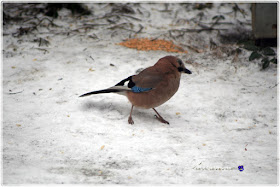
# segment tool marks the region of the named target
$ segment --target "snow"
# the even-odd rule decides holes
[[[109,23],[104,19],[95,20],[91,17],[72,18],[70,10],[62,9],[59,13],[59,18],[53,21],[60,27],[50,27],[52,32],[42,25],[30,34],[17,37],[12,35],[18,28],[27,23],[10,24],[3,27],[3,131],[3,184],[147,184],[151,185],[162,184],[277,184],[277,87],[277,66],[272,64],[265,70],[261,70],[260,60],[248,61],[250,53],[243,49],[236,62],[232,62],[234,56],[215,50],[210,50],[209,43],[211,37],[219,46],[225,46],[228,50],[238,48],[235,44],[224,45],[220,42],[217,31],[190,32],[174,42],[196,46],[204,52],[198,53],[186,47],[188,54],[172,53],[161,51],[140,51],[126,48],[117,44],[135,33],[122,29],[107,29],[115,25],[99,26],[67,35],[67,31],[80,28],[86,23]],[[182,75],[179,90],[169,101],[156,109],[171,125],[163,124],[157,121],[152,110],[134,109],[133,113],[134,125],[129,125],[127,121],[131,106],[125,97],[115,94],[103,94],[82,98],[77,97],[87,92],[110,87],[139,70],[153,65],[158,59],[168,55],[176,55],[186,62],[186,67],[192,71],[191,75]],[[212,9],[193,10],[191,5],[174,4],[168,6],[169,11],[164,12],[165,4],[129,4],[136,12],[133,17],[140,18],[141,22],[127,17],[120,17],[116,25],[122,23],[135,25],[124,27],[135,31],[139,31],[140,25],[144,26],[143,33],[139,33],[137,37],[161,38],[172,40],[168,33],[168,29],[199,28],[191,19],[196,19],[199,12],[204,12],[201,22],[212,22],[212,17],[232,10],[232,4],[214,4]],[[251,21],[249,4],[238,4],[249,14],[244,17],[238,12],[236,18],[231,14],[225,14],[225,21],[235,23],[231,25],[218,25],[218,28],[230,28],[231,32],[238,27],[243,32],[249,32],[251,25],[238,26],[236,19],[247,23]],[[108,4],[94,4],[86,4],[94,12],[94,16],[101,17],[112,10]],[[38,46],[34,39],[43,38],[51,43],[47,46]],[[244,171],[237,170],[240,165],[244,165]],[[176,22],[179,18],[188,20]],[[91,38],[94,34],[99,38]]]

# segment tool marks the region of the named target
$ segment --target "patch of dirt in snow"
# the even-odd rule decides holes
[[[271,63],[267,69],[261,71],[261,59],[249,61],[250,52],[237,45],[238,35],[244,39],[250,38],[251,26],[250,4],[237,4],[242,11],[234,12],[234,3],[199,4],[195,3],[174,4],[151,3],[109,4],[97,3],[85,4],[91,15],[74,14],[66,7],[59,9],[57,18],[44,16],[44,4],[4,4],[3,52],[3,184],[59,184],[63,183],[82,184],[264,184],[276,184],[277,177],[277,66]],[[192,71],[193,75],[182,75],[180,88],[174,97],[157,109],[171,125],[160,124],[156,119],[152,110],[135,109],[133,113],[134,125],[128,125],[127,120],[131,105],[125,97],[112,94],[97,95],[84,99],[77,96],[90,91],[108,88],[143,68],[153,65],[160,58],[169,55],[176,55],[184,61],[187,68]],[[158,51],[139,51],[116,45],[127,38],[144,38],[165,39],[187,50],[187,54]],[[214,16],[223,15],[225,19],[215,22]],[[239,171],[237,166],[244,166],[244,171]]]

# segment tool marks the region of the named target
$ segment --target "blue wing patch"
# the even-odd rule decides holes
[[[131,88],[132,92],[138,93],[148,91],[152,89],[153,88],[143,88],[135,86],[134,86]]]

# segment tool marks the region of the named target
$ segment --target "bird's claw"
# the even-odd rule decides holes
[[[161,122],[169,125],[169,122],[163,119],[163,118],[156,115],[155,116],[157,119],[158,120]]]
[[[134,123],[134,122],[131,116],[129,116],[128,121],[129,124],[133,125]]]

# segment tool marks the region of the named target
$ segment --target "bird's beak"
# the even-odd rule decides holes
[[[184,71],[184,73],[191,74],[193,73],[189,70],[185,68]]]

